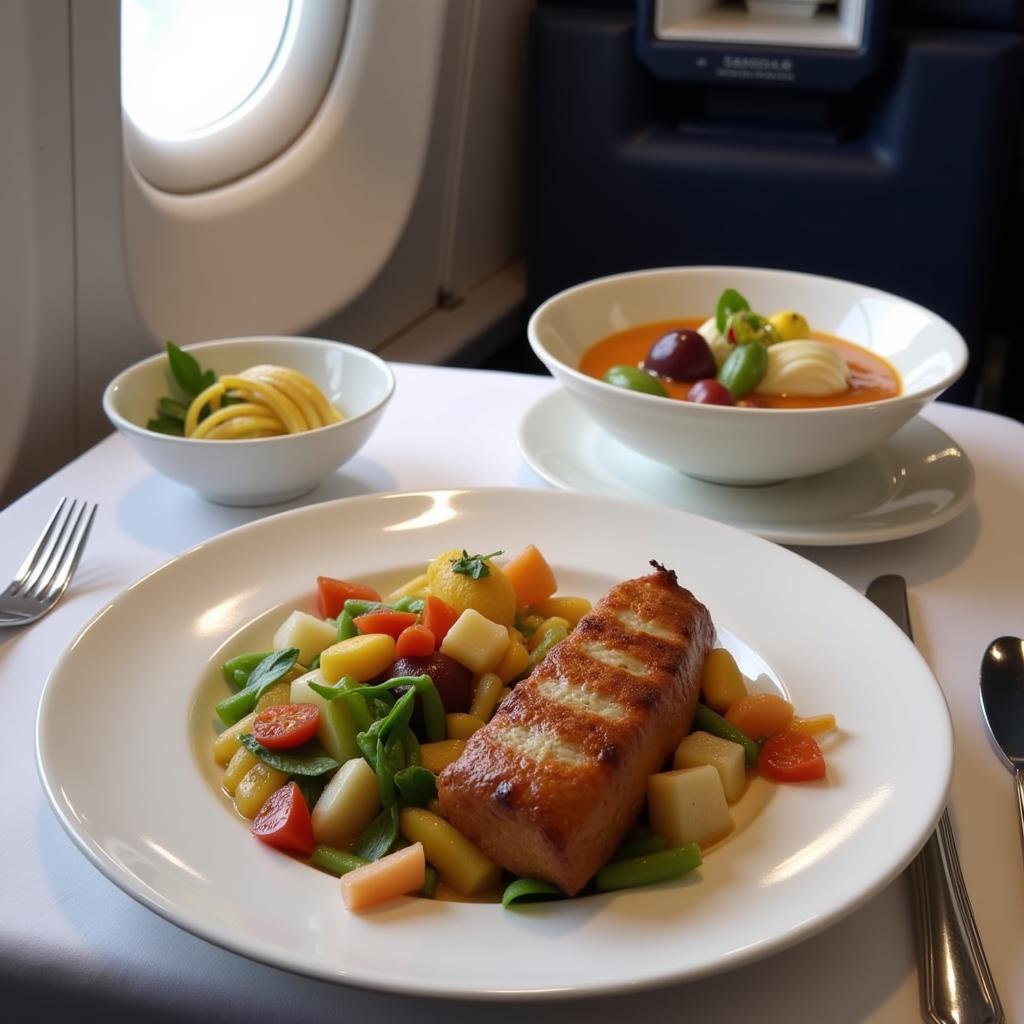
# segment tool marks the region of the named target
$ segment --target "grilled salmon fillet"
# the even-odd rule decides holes
[[[655,573],[616,585],[584,616],[569,637],[550,651],[526,681],[519,683],[488,724],[471,737],[462,755],[438,776],[438,796],[444,816],[492,859],[512,873],[549,880],[574,896],[610,857],[643,808],[648,776],[658,770],[691,726],[704,661],[714,642],[715,630],[708,610],[677,582],[675,573],[653,562]]]

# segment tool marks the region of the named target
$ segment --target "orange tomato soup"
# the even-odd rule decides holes
[[[810,337],[822,341],[838,351],[850,369],[851,383],[847,391],[837,395],[814,397],[753,394],[759,406],[771,408],[816,408],[866,403],[894,397],[900,394],[901,386],[898,373],[886,360],[854,343],[819,332],[812,331]],[[704,318],[680,318],[676,320],[639,325],[608,336],[590,347],[584,354],[579,367],[581,372],[600,379],[610,367],[622,364],[640,366],[654,342],[668,332],[682,328],[696,329],[704,322]],[[677,382],[659,376],[659,380],[671,397],[685,400],[694,382]]]

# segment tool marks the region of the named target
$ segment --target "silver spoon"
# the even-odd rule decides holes
[[[993,641],[986,650],[981,666],[980,687],[982,708],[989,728],[1004,757],[1015,774],[1022,840],[1024,844],[1024,641],[1017,637],[1005,636]]]

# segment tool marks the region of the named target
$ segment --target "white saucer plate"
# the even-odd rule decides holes
[[[895,540],[919,534],[949,522],[964,510],[973,492],[974,472],[968,456],[951,437],[920,415],[868,454],[840,468],[817,475],[764,486],[728,486],[695,479],[626,448],[601,429],[566,392],[557,389],[538,400],[525,414],[519,429],[519,445],[525,461],[540,477],[557,487],[665,504],[735,526],[776,542],[790,545],[839,546]]]
[[[142,904],[207,940],[268,964],[331,981],[408,994],[491,999],[521,999],[627,991],[706,975],[765,956],[828,926],[894,879],[923,844],[943,807],[952,769],[952,728],[941,690],[914,645],[865,597],[803,558],[755,536],[668,508],[572,492],[499,489],[368,496],[314,505],[260,520],[214,538],[143,578],[103,608],[60,658],[45,686],[37,720],[37,758],[44,789],[66,831],[100,871]],[[220,787],[224,772],[213,762],[214,703],[227,693],[219,666],[224,657],[263,646],[290,609],[314,607],[315,575],[326,574],[394,586],[446,548],[518,551],[528,543],[537,544],[554,566],[562,592],[596,598],[617,581],[648,572],[650,558],[678,568],[683,582],[708,605],[724,643],[759,687],[787,694],[803,714],[834,712],[841,728],[826,741],[827,780],[780,787],[756,778],[732,811],[737,826],[692,875],[673,883],[503,911],[499,905],[401,899],[362,914],[346,911],[335,879],[255,841]]]

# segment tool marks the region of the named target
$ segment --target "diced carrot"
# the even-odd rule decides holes
[[[759,739],[785,732],[789,729],[794,713],[793,705],[779,695],[771,693],[750,693],[734,701],[729,707],[725,715],[726,720],[753,739]]]
[[[403,630],[396,641],[395,654],[396,658],[415,657],[426,657],[433,654],[436,645],[434,633],[422,624],[414,623]]]
[[[416,613],[393,610],[370,611],[356,617],[352,620],[361,634],[386,634],[397,640],[402,631],[416,623],[417,617]]]
[[[422,618],[422,625],[431,630],[435,639],[435,643],[439,646],[448,631],[458,618],[460,613],[438,597],[429,594],[426,598]]]
[[[502,568],[514,590],[517,601],[517,607],[524,608],[538,603],[552,596],[557,589],[557,581],[549,564],[537,548],[531,543]]]
[[[340,879],[342,897],[350,910],[360,910],[397,897],[415,892],[423,886],[425,878],[425,858],[422,844],[417,842],[345,874]]]

